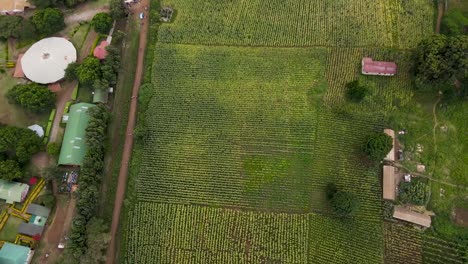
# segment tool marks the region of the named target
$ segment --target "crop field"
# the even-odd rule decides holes
[[[132,184],[128,191],[129,202],[125,204],[126,215],[120,259],[121,263],[245,263],[353,263],[360,264],[391,263],[436,263],[443,259],[448,263],[462,263],[464,249],[410,227],[383,221],[380,174],[380,167],[371,165],[363,155],[361,147],[368,133],[382,130],[393,111],[412,104],[411,59],[409,50],[422,38],[433,33],[434,2],[430,0],[390,1],[355,0],[351,1],[313,1],[162,0],[161,6],[171,6],[176,10],[173,22],[159,25],[157,41],[152,51],[151,82],[144,85],[143,100],[150,100],[144,115],[145,139],[138,145]],[[361,205],[354,219],[341,220],[334,218],[325,195],[325,186],[333,181],[340,190],[355,192]],[[365,55],[378,60],[390,60],[398,63],[398,75],[393,77],[362,76],[360,62]],[[358,79],[370,87],[370,93],[362,103],[356,104],[345,99],[345,83]]]
[[[279,46],[322,46],[345,47],[365,47],[370,46],[403,48],[412,47],[423,37],[432,33],[433,25],[434,5],[432,0],[414,0],[410,1],[392,0],[387,1],[359,0],[350,1],[346,0],[325,1],[319,0],[300,0],[294,1],[272,0],[268,1],[256,0],[247,1],[243,0],[229,0],[225,1],[211,0],[162,0],[162,6],[171,6],[178,12],[174,23],[161,25],[158,38],[161,42],[194,44],[217,45]]]

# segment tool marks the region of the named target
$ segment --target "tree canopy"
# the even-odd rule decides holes
[[[55,33],[65,28],[64,17],[63,13],[59,9],[55,8],[48,8],[36,11],[32,17],[32,21],[39,33],[50,35]]]
[[[72,81],[77,79],[77,75],[76,70],[78,68],[79,64],[77,62],[73,62],[73,63],[68,64],[67,68],[65,70],[65,79],[68,81]]]
[[[358,103],[362,101],[369,92],[368,88],[357,80],[355,80],[346,84],[347,92],[346,90],[346,95],[348,99],[354,102]]]
[[[11,37],[17,38],[19,35],[18,29],[22,20],[23,20],[22,17],[18,16],[8,16],[0,15],[0,29],[1,27],[0,34],[0,39],[5,40]]]
[[[93,18],[91,22],[91,24],[96,32],[103,34],[108,34],[110,30],[112,27],[113,20],[111,16],[107,13],[97,13]]]
[[[76,68],[76,76],[77,76],[80,83],[88,85],[93,85],[94,81],[101,78],[101,65],[99,59],[95,58],[96,57],[88,56],[90,57],[85,58],[82,63],[77,67]]]
[[[52,92],[45,86],[35,83],[31,83],[27,84],[22,84],[16,85],[11,89],[7,92],[6,96],[10,102],[17,104],[29,111],[37,113],[40,113],[48,111],[54,107],[56,98],[56,95]]]
[[[382,132],[380,133],[374,133],[368,136],[365,143],[363,150],[371,159],[376,161],[380,161],[389,153],[393,146],[393,141],[391,137],[386,134]]]
[[[443,33],[449,35],[453,35],[468,34],[467,27],[468,29],[468,18],[459,10],[454,10],[445,14],[442,20],[442,26],[441,28]]]
[[[4,126],[0,128],[0,152],[6,153],[9,159],[16,159],[18,162],[23,164],[29,161],[32,155],[40,151],[42,144],[41,138],[33,131],[26,128],[22,128],[10,126]]]
[[[415,68],[416,86],[418,89],[431,90],[438,90],[445,86],[453,86],[454,80],[466,80],[468,77],[468,36],[460,35],[456,36],[434,35],[424,40],[419,44],[414,53],[415,61]]]
[[[334,214],[341,218],[346,217],[350,217],[354,215],[355,215],[360,206],[360,204],[357,198],[353,193],[342,191],[337,191],[333,196],[330,201]]]
[[[10,159],[6,159],[8,160],[0,161],[0,178],[6,180],[10,181],[15,179],[19,179],[23,177],[23,172],[21,168],[19,163],[15,160]]]

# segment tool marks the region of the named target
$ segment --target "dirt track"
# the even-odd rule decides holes
[[[125,139],[122,157],[114,206],[111,228],[111,238],[107,254],[107,264],[112,264],[116,263],[116,234],[118,230],[122,204],[125,196],[125,192],[128,175],[128,171],[134,138],[133,134],[136,119],[138,96],[139,88],[141,83],[143,72],[145,50],[146,46],[149,21],[148,14],[144,9],[145,6],[149,6],[149,0],[142,0],[141,2],[135,5],[132,9],[133,13],[136,18],[140,12],[145,12],[145,18],[142,20],[143,24],[140,31],[139,48],[136,71],[131,100]]]

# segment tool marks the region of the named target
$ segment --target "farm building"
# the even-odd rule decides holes
[[[11,204],[15,202],[22,202],[25,198],[26,197],[29,190],[29,185],[23,183],[11,182],[0,179],[0,199],[6,200],[6,203]]]
[[[96,89],[94,90],[93,99],[93,103],[107,103],[108,99],[108,90],[100,89]]]
[[[58,164],[62,165],[81,166],[86,152],[85,135],[85,131],[88,124],[90,118],[87,110],[95,106],[93,104],[85,103],[79,103],[71,106],[67,118],[63,118],[67,123],[65,132],[59,157]]]
[[[398,219],[412,223],[425,227],[430,227],[431,225],[431,217],[427,215],[415,212],[401,206],[395,206],[394,211],[393,217],[397,219]]]
[[[362,60],[362,74],[367,75],[377,75],[388,76],[392,76],[396,75],[397,65],[393,62],[373,61],[373,59],[368,57],[364,57]]]
[[[105,40],[104,40],[97,46],[96,46],[93,52],[93,55],[97,58],[101,60],[105,59],[108,53],[106,49],[106,47],[110,45],[110,43]]]
[[[395,162],[395,134],[394,130],[390,129],[384,129],[384,133],[391,137],[393,141],[392,144],[392,148],[385,158],[384,159],[384,160],[393,162],[394,160]]]
[[[5,242],[0,250],[0,263],[5,264],[26,264],[31,262],[33,254],[33,251],[29,248],[24,246],[18,245],[11,243]]]
[[[28,207],[26,212],[31,215],[31,217],[29,221],[30,224],[32,224],[40,226],[44,226],[50,213],[50,209],[46,207],[40,205],[34,204],[30,204]]]
[[[54,83],[64,78],[65,74],[65,70],[69,64],[76,61],[77,55],[76,49],[71,42],[63,38],[55,37],[49,37],[41,40],[33,44],[20,59],[23,72],[27,78],[34,82],[43,84]]]
[[[384,165],[383,168],[383,199],[391,200],[395,200],[395,196],[397,183],[397,179],[395,173],[395,168],[391,166]]]
[[[30,4],[27,0],[1,0],[0,3],[0,14],[3,15],[19,15],[23,13],[26,9],[30,8],[34,8],[34,6]]]
[[[18,228],[18,233],[25,235],[30,236],[42,235],[43,229],[44,231],[44,226],[38,225],[31,223],[21,223]]]

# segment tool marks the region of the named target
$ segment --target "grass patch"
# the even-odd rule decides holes
[[[15,241],[19,225],[24,222],[22,219],[13,216],[9,216],[9,217],[6,223],[3,228],[0,232],[0,241],[4,241],[13,242]]]

